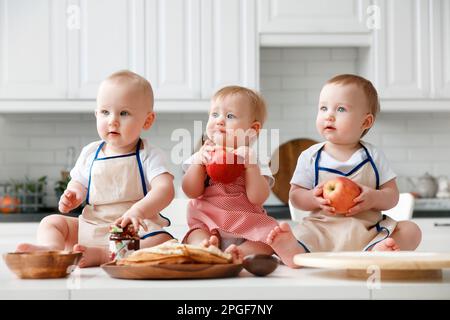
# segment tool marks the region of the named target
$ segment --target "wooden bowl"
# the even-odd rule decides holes
[[[81,258],[82,252],[74,253],[62,251],[46,251],[44,252],[14,253],[7,253],[3,255],[3,257],[9,269],[16,274],[19,278],[26,279],[64,278],[70,274]]]

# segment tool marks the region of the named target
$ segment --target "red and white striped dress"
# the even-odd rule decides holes
[[[242,238],[246,240],[255,241],[266,243],[266,239],[269,232],[278,225],[277,221],[273,218],[269,216],[262,206],[255,205],[250,202],[246,194],[245,183],[245,170],[239,178],[234,182],[229,184],[220,183],[210,179],[209,184],[205,189],[204,194],[196,199],[190,201],[187,208],[187,216],[188,224],[190,229],[184,238],[186,239],[190,232],[199,228],[215,234],[221,231],[233,235],[237,238]]]

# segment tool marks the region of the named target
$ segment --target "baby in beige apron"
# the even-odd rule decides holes
[[[153,93],[149,82],[137,74],[127,71],[120,71],[113,74],[103,81],[99,89],[96,112],[97,130],[102,141],[92,143],[84,148],[75,167],[71,172],[71,180],[59,203],[59,210],[65,214],[78,207],[86,198],[86,205],[78,218],[59,215],[52,215],[43,219],[38,227],[37,245],[24,243],[18,245],[17,251],[56,250],[70,250],[83,252],[83,257],[80,262],[80,267],[95,266],[108,261],[109,228],[112,223],[124,227],[132,222],[141,237],[141,247],[153,246],[174,238],[162,228],[169,225],[170,221],[158,213],[172,201],[174,194],[173,177],[166,169],[161,151],[140,138],[142,131],[147,130],[152,126],[155,117],[153,111]]]
[[[135,152],[118,156],[104,157],[98,157],[105,145],[105,142],[100,143],[91,165],[85,206],[79,220],[78,244],[87,247],[99,247],[107,250],[109,242],[109,228],[111,224],[117,223],[124,213],[128,211],[132,206],[143,198],[147,193],[147,189],[146,185],[140,157],[140,152],[142,141],[139,140]],[[169,220],[160,214],[143,219],[144,225],[135,227],[140,229],[141,246],[145,247],[152,244],[149,238],[153,236],[165,234],[164,239],[169,240],[172,236],[161,228],[171,225]],[[147,241],[149,245],[145,245]]]
[[[316,125],[318,131],[326,141],[311,147],[299,156],[296,170],[291,181],[290,200],[296,208],[312,212],[299,223],[294,232],[287,223],[283,222],[269,234],[268,241],[285,264],[296,267],[292,260],[294,255],[307,252],[330,251],[385,251],[414,250],[420,242],[421,236],[420,229],[411,221],[398,222],[380,213],[395,206],[399,195],[395,180],[395,175],[390,169],[381,151],[370,144],[362,142],[361,138],[372,126],[379,107],[376,90],[368,80],[354,75],[340,75],[329,80],[321,90]],[[345,176],[358,184],[362,193],[354,200],[355,204],[346,214],[335,214],[329,200],[323,199],[323,183],[339,176]]]

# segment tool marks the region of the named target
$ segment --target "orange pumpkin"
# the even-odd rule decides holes
[[[20,203],[20,202],[17,198],[9,196],[10,195],[4,195],[6,196],[0,198],[0,211],[3,213],[9,213],[16,212]]]

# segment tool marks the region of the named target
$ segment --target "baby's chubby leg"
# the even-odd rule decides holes
[[[153,236],[148,237],[142,240],[140,240],[140,248],[146,248],[155,246],[165,242],[169,240],[173,239],[169,234],[165,233],[161,233]]]
[[[234,245],[236,244],[232,244],[226,248],[224,252],[227,253],[231,254],[233,263],[239,264],[242,263],[244,256],[243,251],[239,248],[241,247]]]
[[[78,266],[81,268],[100,266],[100,265],[109,261],[110,259],[109,249],[105,247],[106,248],[98,247],[87,247],[76,243],[73,247],[73,252],[82,252],[82,257],[79,262]]]
[[[58,214],[50,215],[42,219],[37,230],[37,244],[27,243],[20,243],[16,248],[16,252],[50,251],[55,250],[71,250],[74,244],[76,244],[78,240],[78,218],[70,217]]]
[[[421,230],[414,222],[410,221],[399,221],[394,231],[390,237],[378,243],[373,247],[372,251],[388,251],[411,250],[415,250],[419,245],[421,241]]]
[[[299,266],[295,265],[293,261],[294,255],[302,253],[306,253],[305,252],[304,248],[299,244],[292,231],[289,225],[285,222],[281,222],[278,226],[273,229],[269,234],[266,241],[272,247],[275,252],[280,258],[282,262],[292,268],[299,268]]]
[[[239,245],[232,244],[225,249],[225,252],[231,254],[233,258],[233,263],[242,263],[244,257],[248,255],[257,254],[261,254],[270,255],[274,253],[271,247],[261,242],[250,241],[248,240]]]
[[[191,231],[185,241],[188,244],[199,245],[207,247],[211,245],[218,247],[219,247],[219,241],[218,237],[205,230],[201,229],[196,229]]]

